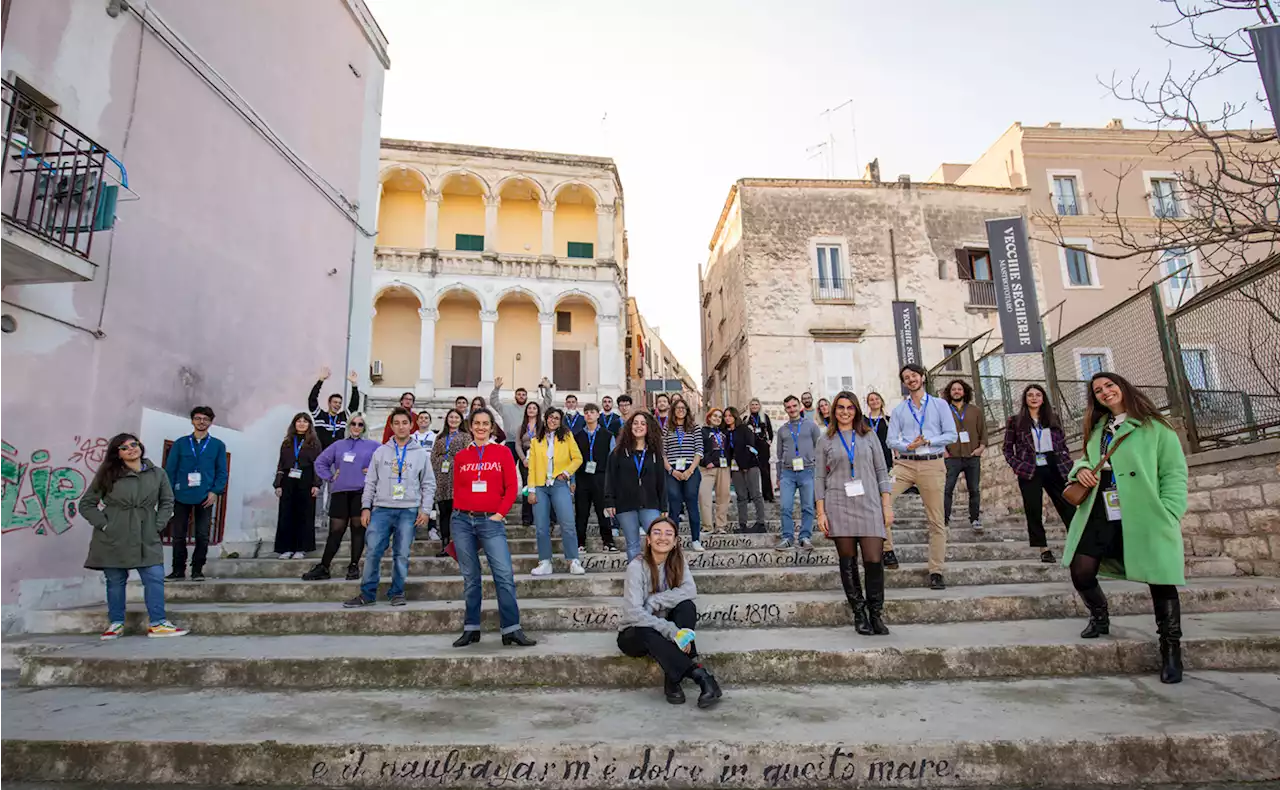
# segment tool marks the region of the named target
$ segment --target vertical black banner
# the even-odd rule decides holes
[[[995,264],[996,299],[1005,354],[1040,353],[1044,350],[1037,296],[1024,219],[1019,216],[986,221],[986,225],[991,257]]]
[[[923,365],[918,332],[918,313],[915,301],[892,301],[893,318],[900,368],[908,364]]]
[[[1266,94],[1268,98],[1275,127],[1280,129],[1280,24],[1250,28],[1249,32]]]

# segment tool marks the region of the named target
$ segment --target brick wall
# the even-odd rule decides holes
[[[1250,575],[1280,576],[1280,438],[1243,446],[1188,455],[1188,510],[1182,521],[1188,576]],[[996,433],[984,457],[982,484],[984,518],[991,520],[1004,516],[1022,516],[1023,510],[1016,479],[1000,452],[1001,432]],[[1064,529],[1046,500],[1045,520],[1051,541],[1064,535]]]

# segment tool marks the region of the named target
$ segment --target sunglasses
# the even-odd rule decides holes
[[[366,423],[357,421],[354,421],[349,424],[356,427],[364,427]]]
[[[139,449],[141,445],[135,441],[126,441],[120,445],[120,449],[124,450],[128,450]]]

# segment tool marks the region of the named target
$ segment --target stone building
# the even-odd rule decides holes
[[[508,390],[521,386],[532,390],[544,375],[557,383],[561,396],[573,392],[593,398],[621,393],[626,386],[621,321],[626,289],[626,258],[621,185],[614,162],[605,158],[388,139],[382,142],[378,234],[370,302],[363,306],[372,325],[371,361],[376,405],[409,389],[438,407],[460,395],[487,394],[497,376]]]
[[[697,381],[679,361],[663,340],[658,327],[651,326],[640,312],[635,297],[628,297],[626,304],[627,318],[626,357],[628,392],[636,403],[651,407],[658,391],[647,391],[646,382],[652,380],[681,381],[679,392],[691,406],[695,414],[700,413],[702,405],[701,393]]]
[[[905,177],[894,183],[863,180],[742,179],[731,187],[710,243],[710,256],[699,274],[705,402],[709,405],[744,405],[751,396],[758,397],[776,413],[784,396],[810,389],[819,398],[846,388],[863,395],[874,389],[884,394],[891,405],[896,401],[898,360],[890,303],[896,299],[917,301],[921,349],[925,364],[935,364],[957,346],[991,328],[998,337],[995,288],[989,278],[974,278],[971,273],[991,271],[984,220],[1027,214],[1027,189],[912,183]]]

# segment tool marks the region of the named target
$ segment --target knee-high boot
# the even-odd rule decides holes
[[[838,557],[841,582],[848,601],[852,609],[856,633],[863,635],[869,635],[873,633],[868,622],[868,610],[855,558],[851,557]]]
[[[1183,666],[1180,642],[1182,634],[1180,619],[1180,602],[1177,596],[1170,598],[1161,598],[1153,601],[1157,626],[1161,659],[1160,679],[1162,683],[1180,683],[1183,675]]]
[[[1109,634],[1109,612],[1107,599],[1100,585],[1095,584],[1092,588],[1086,591],[1078,591],[1090,614],[1090,618],[1086,627],[1081,633],[1081,637],[1087,639]]]
[[[872,633],[876,635],[886,635],[890,633],[883,621],[882,615],[885,598],[884,573],[884,566],[882,562],[864,562],[864,568],[866,579],[866,593],[868,613],[868,623]]]

